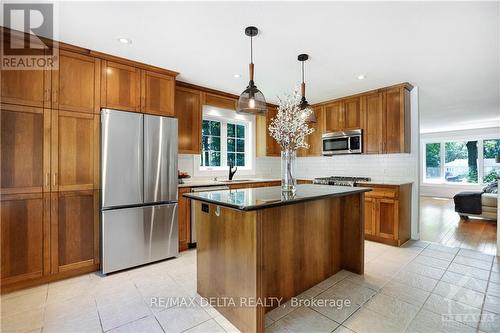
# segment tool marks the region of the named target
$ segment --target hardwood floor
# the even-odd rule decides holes
[[[420,197],[420,236],[421,240],[440,243],[447,246],[464,248],[477,250],[487,254],[496,255],[496,234],[497,226],[494,221],[472,218],[468,220],[462,220],[454,210],[454,204],[452,199],[427,197]]]

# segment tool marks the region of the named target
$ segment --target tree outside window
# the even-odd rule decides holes
[[[497,179],[500,174],[500,163],[496,163],[495,159],[497,155],[500,155],[500,139],[489,139],[483,141],[483,161],[484,166],[483,179],[483,183],[489,183]]]
[[[430,143],[426,145],[426,160],[425,175],[426,179],[440,179],[441,175],[441,159],[440,155],[441,145],[440,143]]]
[[[478,175],[477,160],[478,156],[477,141],[453,141],[445,143],[445,180],[448,182],[478,183]]]

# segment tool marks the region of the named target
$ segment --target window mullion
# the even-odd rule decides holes
[[[478,184],[483,184],[484,174],[484,140],[478,140],[478,155],[477,159],[478,177]]]
[[[440,177],[442,182],[446,182],[445,173],[445,141],[441,141],[440,144]]]
[[[225,122],[221,122],[221,167],[226,167],[227,165],[227,122],[223,121]]]

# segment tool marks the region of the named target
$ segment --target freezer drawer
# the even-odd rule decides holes
[[[175,256],[178,254],[178,238],[177,203],[129,208],[115,209],[102,211],[102,270],[104,274]]]
[[[172,201],[177,201],[177,160],[178,132],[177,119],[150,115],[144,115],[144,203],[150,203]]]
[[[112,207],[139,204],[143,204],[143,115],[135,113],[109,110],[105,109],[101,111],[101,134],[102,156],[102,207]]]

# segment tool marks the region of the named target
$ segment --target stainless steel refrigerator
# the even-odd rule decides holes
[[[178,134],[177,119],[136,113],[103,109],[101,113],[101,182],[102,186],[101,235],[102,274],[104,274],[176,256],[178,252],[177,189],[177,142]]]

